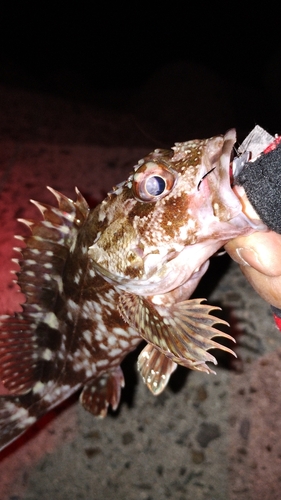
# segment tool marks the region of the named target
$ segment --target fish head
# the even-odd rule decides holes
[[[141,294],[164,293],[184,283],[196,274],[210,256],[214,253],[227,241],[248,229],[249,225],[240,221],[241,203],[232,190],[230,183],[230,163],[233,146],[236,141],[236,134],[233,128],[224,135],[202,140],[194,140],[175,144],[172,150],[157,149],[138,162],[128,179],[113,190],[99,207],[99,225],[95,240],[89,249],[89,254],[96,271],[109,281],[119,286],[123,290]]]

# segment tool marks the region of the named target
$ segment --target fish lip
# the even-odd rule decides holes
[[[235,129],[231,129],[226,132],[226,134],[220,138],[222,142],[212,143],[211,140],[206,152],[210,175],[207,176],[205,185],[205,189],[208,190],[216,216],[220,222],[229,222],[240,214],[242,210],[241,203],[240,201],[232,189],[231,182],[231,165],[233,154],[234,146],[236,142],[236,133]]]

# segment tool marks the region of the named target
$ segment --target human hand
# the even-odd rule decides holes
[[[241,236],[234,239],[225,245],[225,248],[233,260],[237,261],[243,273],[256,291],[265,301],[281,310],[281,235],[271,231],[257,232],[245,237]],[[250,217],[258,218],[256,213],[253,214],[253,209],[244,192],[238,188],[236,193],[239,197],[243,207],[243,212]]]

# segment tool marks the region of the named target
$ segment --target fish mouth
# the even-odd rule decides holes
[[[209,151],[207,152],[209,161],[211,175],[208,175],[207,180],[213,201],[213,206],[215,214],[221,222],[225,222],[229,221],[238,215],[241,211],[241,204],[231,187],[231,163],[233,154],[234,146],[237,140],[235,129],[229,129],[223,137],[223,142],[217,145],[217,151],[210,141]]]
[[[223,137],[223,143],[214,142],[213,144],[211,139],[207,153],[209,162],[209,169],[202,178],[198,185],[199,189],[203,188],[207,189],[212,198],[214,213],[221,222],[229,222],[234,226],[247,228],[254,230],[264,230],[267,228],[254,213],[248,213],[244,208],[244,204],[241,196],[235,187],[235,178],[244,166],[245,162],[249,159],[249,155],[247,151],[237,157],[237,153],[234,146],[237,141],[235,129],[229,129]]]

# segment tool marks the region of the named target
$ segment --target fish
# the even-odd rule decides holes
[[[243,214],[240,201],[232,190],[229,172],[236,132],[233,128],[224,135],[175,143],[170,150],[156,149],[139,161],[125,181],[117,185],[97,207],[91,209],[77,187],[75,201],[49,187],[57,202],[57,207],[33,201],[42,215],[40,220],[21,220],[29,229],[29,236],[22,237],[17,282],[25,298],[21,311],[10,316],[2,315],[0,319],[0,375],[8,394],[0,396],[0,449],[5,448],[47,412],[78,391],[82,406],[96,417],[105,417],[110,406],[116,411],[125,380],[120,365],[127,354],[136,349],[141,342],[147,342],[138,357],[138,369],[145,384],[154,395],[160,394],[165,388],[177,365],[207,373],[214,373],[207,363],[217,364],[216,358],[208,351],[215,348],[235,355],[231,349],[213,339],[218,336],[234,340],[230,335],[213,326],[228,323],[209,313],[219,308],[205,303],[205,299],[190,298],[208,267],[210,258],[230,239],[254,231],[250,222]]]

